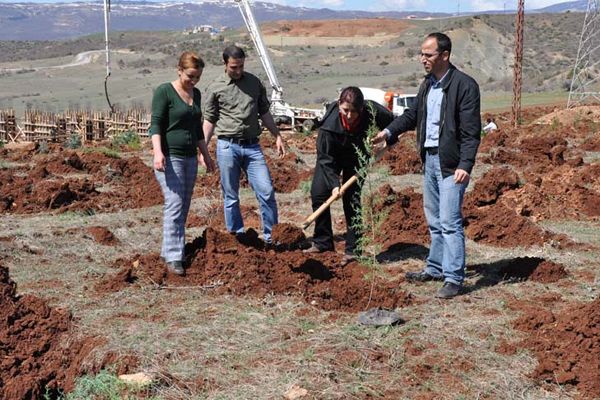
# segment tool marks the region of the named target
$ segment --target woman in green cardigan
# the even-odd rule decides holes
[[[200,79],[204,66],[204,61],[193,52],[184,52],[180,57],[178,65],[178,79],[159,85],[153,94],[151,124],[149,132],[152,139],[154,158],[153,162],[155,175],[161,187],[164,198],[163,237],[161,255],[165,261],[170,272],[180,275],[185,275],[184,265],[185,225],[190,205],[199,163],[209,171],[214,171],[214,164],[208,152],[202,128],[201,93],[195,86]]]

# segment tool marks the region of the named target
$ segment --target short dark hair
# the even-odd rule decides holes
[[[226,47],[223,52],[223,59],[225,64],[227,64],[229,59],[229,58],[240,59],[245,59],[246,56],[244,50],[240,47],[235,45],[231,45],[227,47]]]
[[[450,55],[452,48],[452,44],[451,40],[446,34],[439,32],[435,32],[428,35],[427,34],[427,38],[435,38],[437,42],[437,50],[440,54],[441,53],[447,50]]]
[[[340,104],[346,102],[351,104],[357,110],[361,110],[364,106],[364,96],[361,90],[357,87],[353,86],[350,86],[343,89],[340,94],[338,103]]]

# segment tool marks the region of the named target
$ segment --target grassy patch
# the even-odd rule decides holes
[[[103,154],[108,157],[117,159],[121,158],[120,152],[117,150],[103,146],[99,146],[101,147],[85,147],[83,150],[84,153],[99,153]]]
[[[127,131],[116,135],[111,138],[111,144],[113,148],[119,148],[122,146],[126,146],[132,150],[139,150],[141,147],[141,141],[139,136],[136,132],[132,131]]]

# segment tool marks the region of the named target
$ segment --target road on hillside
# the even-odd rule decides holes
[[[0,72],[16,72],[25,70],[30,71],[37,71],[53,69],[62,69],[74,67],[84,65],[96,61],[98,57],[105,54],[105,50],[94,50],[92,51],[88,51],[82,52],[77,54],[72,61],[66,64],[51,66],[34,67],[30,68],[29,67],[11,68],[0,68]],[[111,51],[111,53],[132,53],[127,50],[114,50],[116,51]]]

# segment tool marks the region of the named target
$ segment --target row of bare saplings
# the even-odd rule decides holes
[[[18,121],[13,110],[0,110],[0,140],[7,142],[26,141],[38,142],[42,141],[53,142],[63,142],[73,135],[79,135],[82,142],[107,139],[119,134],[130,131],[142,136],[146,136],[150,123],[150,115],[146,110],[140,109],[130,109],[132,110],[112,112],[83,110],[69,110],[62,113],[50,113],[37,110],[26,110],[22,119]]]

